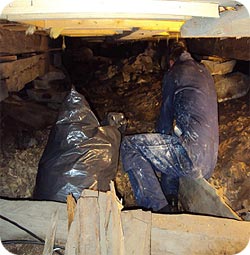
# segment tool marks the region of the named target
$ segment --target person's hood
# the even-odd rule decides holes
[[[194,58],[192,58],[190,53],[186,51],[182,53],[179,58],[179,61],[183,61],[182,62],[187,60],[191,60]]]

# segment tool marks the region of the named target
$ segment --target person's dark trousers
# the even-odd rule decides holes
[[[168,203],[165,195],[172,192],[178,193],[178,178],[173,178],[178,176],[185,175],[179,165],[180,163],[187,168],[191,169],[192,164],[185,151],[179,142],[177,137],[156,133],[154,134],[141,134],[124,137],[121,147],[121,154],[124,170],[128,173],[138,206],[139,206],[157,211],[167,205]],[[156,173],[158,171],[162,173],[163,178],[160,182]],[[169,184],[170,179],[167,177],[169,176],[174,179],[170,186]]]

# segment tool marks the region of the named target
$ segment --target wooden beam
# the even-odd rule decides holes
[[[68,35],[72,36],[76,35],[87,36],[106,36],[111,35],[120,34],[123,32],[121,31],[114,30],[102,29],[98,30],[92,29],[94,30],[80,29],[65,29],[59,34],[64,35]]]
[[[229,38],[222,40],[219,38],[207,38],[187,39],[187,43],[189,51],[194,54],[201,55],[210,56],[214,55],[225,58],[232,59],[250,61],[250,38],[248,37],[246,38],[242,38],[238,39],[234,38]]]
[[[89,1],[86,5],[80,0],[73,0],[69,2],[68,0],[38,0],[34,1],[22,0],[15,0],[4,9],[0,18],[11,20],[40,19],[52,19],[65,18],[69,19],[80,18],[138,18],[169,19],[169,15],[180,16],[218,17],[219,17],[218,8],[218,3],[198,1],[173,1],[151,0],[143,1],[143,5],[141,0],[129,0],[125,1],[109,0],[104,1],[96,0]]]
[[[15,61],[3,63],[0,63],[0,76],[3,81],[6,85],[8,89],[8,91],[18,91],[20,90],[29,82],[40,76],[44,75],[48,70],[48,55],[46,54],[41,54]]]
[[[24,31],[9,31],[4,29],[0,29],[0,54],[20,54],[34,52],[40,52],[47,51],[49,47],[48,48],[49,37],[38,35],[26,35]]]
[[[185,21],[183,20],[153,20],[131,19],[70,19],[72,20],[66,19],[58,19],[56,20],[23,20],[22,23],[33,25],[39,27],[43,29],[48,29],[57,27],[60,28],[64,28],[65,30],[70,29],[110,29],[125,30],[134,28],[138,28],[146,30],[162,30],[179,31],[181,27]]]
[[[159,214],[137,210],[121,211],[116,197],[112,197],[112,193],[109,191],[105,193],[96,191],[86,190],[79,199],[77,204],[75,217],[68,235],[67,228],[67,211],[65,203],[38,201],[24,201],[6,200],[0,199],[1,215],[14,221],[35,233],[44,239],[50,224],[51,215],[58,209],[59,214],[56,238],[64,243],[67,241],[65,254],[73,254],[77,255],[86,254],[113,254],[117,255],[122,254],[171,254],[175,255],[182,254],[204,255],[211,254],[236,254],[243,250],[247,245],[249,241],[250,231],[250,222],[204,216],[181,214],[170,215],[164,214]],[[0,218],[0,232],[1,240],[26,239],[31,237],[25,232],[15,226]]]
[[[152,214],[151,250],[151,254],[171,254],[175,255],[182,254],[203,255],[222,254],[237,254],[243,250],[247,245],[249,241],[250,231],[250,223],[241,221],[211,217],[192,215],[162,215]]]
[[[60,240],[65,243],[67,238],[67,213],[66,204],[62,203],[46,201],[39,201],[17,200],[8,200],[0,199],[1,215],[10,219],[16,222],[22,226],[28,229],[44,240],[48,230],[50,226],[51,219],[51,215],[58,209],[59,216],[58,219],[58,224],[56,234],[56,240]],[[20,229],[6,221],[0,218],[0,232],[1,240],[26,239],[32,239],[32,237],[26,232]]]

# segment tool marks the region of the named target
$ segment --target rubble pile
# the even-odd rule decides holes
[[[79,92],[85,96],[99,120],[103,120],[108,112],[123,112],[127,121],[127,128],[124,135],[154,131],[161,102],[161,85],[164,72],[164,53],[159,54],[158,43],[148,44],[143,43],[127,52],[117,52],[117,48],[106,50],[105,54],[97,47],[81,47],[73,49],[66,49],[64,56],[64,63],[73,84]],[[249,159],[250,137],[249,100],[249,90],[245,89],[244,93],[236,97],[230,96],[231,101],[223,100],[227,97],[222,96],[219,106],[220,143],[218,162],[214,174],[209,181],[227,200],[230,206],[242,216],[249,220],[249,213],[250,207],[249,192],[250,164]],[[53,118],[49,120],[46,129],[37,128],[35,132],[29,132],[28,143],[23,147],[16,144],[16,133],[8,129],[7,121],[22,130],[32,130],[26,128],[32,120],[28,115],[23,129],[19,124],[21,120],[13,115],[6,117],[6,122],[1,131],[6,140],[2,145],[2,152],[0,157],[1,171],[1,196],[18,197],[30,197],[33,190],[38,163],[46,143],[50,126]],[[44,106],[36,114],[49,117],[40,111],[56,113],[62,99],[69,89],[69,85],[58,85],[64,83],[66,77],[61,76],[52,82],[47,82],[47,87],[39,88],[40,84],[49,80],[44,77],[37,81],[33,85],[26,88],[25,97],[17,96],[22,98],[18,101],[30,102]],[[122,170],[122,166],[120,161],[115,182],[118,193],[122,197],[125,207],[135,206],[134,198],[127,175]],[[235,62],[230,62],[229,68],[223,68],[232,73]],[[214,77],[229,75],[219,71]],[[240,74],[243,80],[248,79],[247,75]],[[10,112],[13,104],[7,104]]]

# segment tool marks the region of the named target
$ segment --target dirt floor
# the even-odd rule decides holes
[[[161,99],[161,84],[163,73],[160,66],[154,65],[152,70],[148,59],[143,61],[148,64],[143,71],[136,72],[132,70],[134,74],[128,78],[124,68],[120,71],[109,68],[111,65],[102,59],[101,71],[90,74],[89,72],[82,73],[79,79],[79,71],[86,69],[86,63],[77,62],[78,69],[72,68],[69,72],[77,90],[85,96],[99,119],[103,120],[107,112],[123,112],[127,120],[126,134],[130,134],[154,131],[155,124],[159,111]],[[218,161],[213,176],[208,180],[225,199],[230,206],[245,220],[250,220],[250,137],[250,94],[243,97],[219,103],[219,121],[220,143]],[[6,104],[1,103],[1,142],[0,165],[0,196],[11,198],[31,198],[34,187],[38,164],[46,144],[53,120],[50,120],[46,128],[40,129],[31,128],[27,123],[21,123],[19,119],[7,114]],[[125,207],[130,207],[136,205],[127,175],[122,170],[122,165],[120,161],[115,182],[118,193],[123,199]],[[14,96],[21,102],[31,102],[24,91],[23,91]],[[53,106],[42,103],[50,111],[56,111]],[[12,247],[12,251],[18,254],[30,254],[19,251]],[[109,77],[102,77],[105,69]]]

